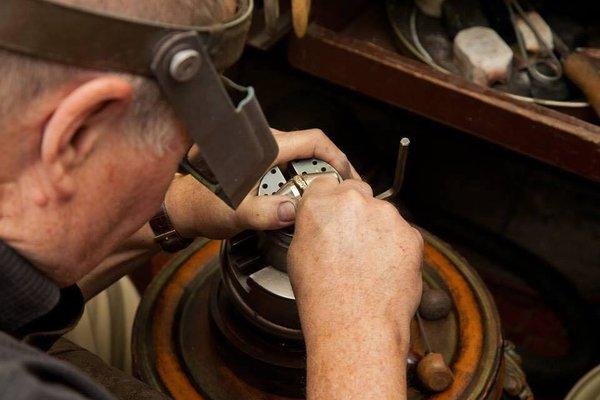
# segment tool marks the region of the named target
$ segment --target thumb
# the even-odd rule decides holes
[[[296,200],[285,196],[271,195],[273,196],[259,196],[251,195],[244,200],[237,211],[239,220],[245,229],[266,230],[270,230],[282,228],[293,224],[295,219],[297,204]]]

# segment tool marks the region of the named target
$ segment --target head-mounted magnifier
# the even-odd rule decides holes
[[[217,71],[233,64],[241,55],[250,24],[253,5],[252,0],[240,0],[235,18],[226,22],[204,27],[181,26],[139,20],[58,4],[48,0],[0,0],[0,48],[66,64],[95,69],[121,71],[154,78],[198,148],[205,165],[200,169],[186,159],[181,165],[235,209],[277,157],[278,149],[252,88],[241,87],[222,77]]]

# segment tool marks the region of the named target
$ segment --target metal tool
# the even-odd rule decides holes
[[[391,187],[385,191],[376,196],[376,198],[389,201],[394,202],[402,187],[405,172],[406,164],[408,153],[408,148],[410,144],[410,140],[404,136],[399,143],[399,147],[395,170],[394,179]]]
[[[552,82],[560,79],[563,75],[563,71],[561,63],[552,50],[548,46],[521,6],[518,0],[504,0],[509,12],[511,22],[514,29],[520,54],[525,63],[530,76],[537,81],[543,83]],[[548,58],[539,59],[534,62],[530,62],[523,36],[518,27],[517,20],[517,15],[522,19],[532,32],[543,50],[541,53]],[[543,65],[547,66],[552,73],[552,76],[539,68]]]
[[[283,173],[279,167],[274,167],[262,177],[259,183],[258,191],[258,195],[284,195],[299,200],[304,192],[312,183],[316,178],[321,177],[325,174],[330,175],[341,182],[342,178],[338,172],[329,163],[315,158],[311,159],[296,160],[291,162],[289,168]]]
[[[441,354],[433,352],[420,315],[417,310],[416,316],[417,322],[422,340],[424,342],[427,353],[418,363],[417,368],[417,375],[421,383],[429,390],[436,392],[440,392],[445,390],[451,385],[454,380],[454,375],[444,360]]]
[[[598,116],[600,117],[600,70],[594,63],[592,58],[583,51],[572,51],[557,34],[553,31],[553,38],[555,46],[563,64],[564,73],[575,85],[579,87]]]
[[[423,341],[427,353],[432,353],[431,346],[427,336],[426,331],[423,325],[422,319],[418,310],[415,315],[417,322],[421,338]]]

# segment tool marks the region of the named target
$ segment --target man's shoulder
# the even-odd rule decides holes
[[[0,364],[9,361],[13,361],[16,359],[25,359],[31,357],[35,358],[35,357],[40,355],[44,355],[42,352],[38,351],[34,348],[16,340],[15,338],[9,335],[4,332],[0,331]]]
[[[11,399],[33,400],[42,398],[47,399],[112,399],[112,396],[82,373],[66,363],[56,359],[30,346],[20,342],[0,331],[0,388],[0,400]]]

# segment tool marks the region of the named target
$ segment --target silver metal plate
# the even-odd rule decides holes
[[[250,275],[249,280],[264,290],[279,297],[291,300],[295,300],[295,298],[289,278],[287,274],[272,267],[268,266]]]
[[[309,174],[314,173],[333,172],[337,172],[332,166],[325,161],[312,158],[314,159],[308,159],[298,160],[291,162],[292,169],[294,170],[297,175]]]
[[[337,171],[328,163],[319,159],[311,158],[312,159],[307,159],[292,161],[290,164],[290,168],[285,172],[291,174],[290,179],[297,175],[300,176],[310,174],[317,174],[330,172],[337,173]],[[259,182],[258,195],[274,195],[289,181],[279,167],[274,167],[266,173]],[[300,198],[300,192],[296,189],[291,189],[297,191],[290,197]]]
[[[258,195],[271,195],[276,193],[287,181],[279,167],[274,167],[267,172],[259,182]]]

